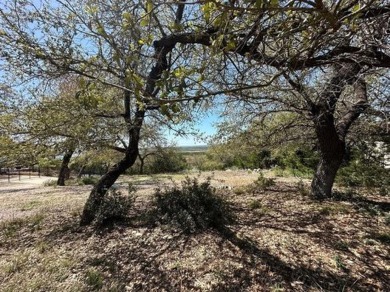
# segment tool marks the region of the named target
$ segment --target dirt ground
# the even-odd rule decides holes
[[[130,181],[138,189],[134,209],[125,222],[117,222],[98,230],[93,227],[80,228],[78,224],[79,216],[92,186],[67,186],[63,187],[43,186],[50,178],[36,180],[6,183],[0,180],[0,291],[349,291],[390,291],[390,197],[377,195],[375,190],[355,190],[358,194],[348,191],[333,200],[318,202],[311,200],[306,193],[307,181],[300,182],[298,178],[275,178],[275,184],[263,189],[246,188],[259,177],[258,173],[243,171],[219,171],[200,174],[200,181],[210,176],[213,186],[228,200],[237,219],[223,231],[210,229],[199,233],[188,235],[168,226],[160,224],[150,225],[143,219],[150,205],[151,196],[155,188],[183,180],[185,175],[138,176],[121,178],[116,186],[124,193]]]

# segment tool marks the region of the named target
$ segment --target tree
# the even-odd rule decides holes
[[[178,103],[191,105],[204,98],[224,95],[246,101],[256,100],[263,110],[270,111],[292,109],[300,113],[309,115],[315,126],[321,154],[321,162],[312,185],[313,196],[321,198],[329,196],[345,143],[345,138],[350,126],[366,106],[366,77],[377,68],[390,68],[390,58],[387,52],[389,5],[384,1],[232,1],[226,2],[214,1],[165,3],[130,1],[74,0],[56,1],[8,0],[0,8],[0,36],[3,70],[13,68],[20,79],[35,77],[49,79],[65,74],[75,74],[117,88],[123,103],[122,117],[127,129],[124,157],[105,174],[94,187],[83,211],[81,224],[88,224],[92,222],[107,190],[123,172],[135,162],[139,152],[138,145],[146,114],[155,108],[170,119],[181,118],[182,109]],[[339,123],[334,123],[338,106],[345,95],[350,92],[353,87],[355,102],[347,105]]]
[[[94,220],[97,211],[107,191],[121,174],[134,164],[139,152],[138,147],[141,129],[144,123],[146,112],[153,109],[160,109],[165,116],[172,118],[181,110],[175,102],[177,94],[167,95],[169,91],[178,91],[183,87],[166,73],[174,63],[179,64],[173,76],[181,77],[180,64],[184,59],[178,59],[179,53],[174,51],[176,43],[167,45],[153,42],[154,54],[152,54],[152,41],[175,31],[179,28],[184,8],[180,1],[176,4],[168,3],[168,9],[163,9],[164,4],[154,5],[151,0],[144,3],[137,1],[75,1],[71,0],[61,1],[24,1],[5,1],[0,7],[0,33],[2,69],[12,76],[26,82],[31,78],[46,81],[65,75],[77,75],[85,78],[85,82],[94,81],[118,89],[118,95],[123,101],[123,109],[120,115],[126,126],[127,143],[123,143],[124,153],[123,159],[109,169],[93,188],[84,208],[81,220],[82,225],[89,224]],[[163,90],[163,84],[158,83],[160,79],[169,80],[169,90]],[[112,116],[115,120],[119,116]]]
[[[385,76],[390,67],[389,42],[389,23],[390,5],[385,1],[231,1],[224,3],[209,0],[203,7],[204,17],[213,29],[196,36],[198,42],[220,51],[221,59],[218,75],[214,75],[215,85],[220,92],[250,106],[253,114],[259,116],[274,112],[293,111],[310,120],[314,128],[318,145],[320,160],[312,182],[312,195],[320,200],[330,196],[335,176],[345,154],[346,138],[351,126],[367,108],[374,94],[369,81],[373,76]]]

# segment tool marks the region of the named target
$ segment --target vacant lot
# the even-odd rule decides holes
[[[150,204],[151,195],[156,187],[184,179],[184,175],[166,176],[138,176],[130,178],[122,178],[119,184],[125,193],[127,182],[132,181],[138,188],[135,206],[126,222],[116,223],[98,230],[91,227],[78,228],[78,218],[91,186],[44,187],[41,182],[1,184],[0,192],[0,291],[90,291],[94,290],[111,291],[390,291],[390,198],[376,195],[374,191],[359,190],[359,194],[344,193],[332,201],[314,202],[307,197],[303,183],[299,184],[297,179],[276,179],[276,184],[264,190],[251,190],[244,187],[255,181],[259,174],[242,171],[203,173],[202,178],[211,176],[213,183],[232,205],[237,221],[222,232],[212,230],[192,235],[186,235],[167,226],[157,224],[151,225],[144,218]]]

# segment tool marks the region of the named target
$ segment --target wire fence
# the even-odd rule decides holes
[[[0,181],[3,182],[9,182],[17,180],[21,181],[23,179],[36,177],[40,177],[41,176],[41,172],[39,168],[35,168],[31,167],[33,168],[0,168]]]

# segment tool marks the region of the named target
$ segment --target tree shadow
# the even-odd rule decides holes
[[[314,269],[300,265],[292,265],[283,261],[279,258],[271,254],[266,250],[258,248],[257,244],[249,238],[239,238],[231,228],[226,228],[220,231],[221,236],[245,253],[249,257],[243,261],[243,267],[250,269],[256,266],[255,261],[259,260],[270,268],[270,272],[279,276],[279,283],[282,282],[282,286],[292,291],[300,290],[293,283],[301,283],[303,291],[310,289],[314,289],[324,291],[344,291],[345,288],[353,289],[353,291],[371,291],[370,287],[358,284],[359,278],[345,273],[341,276],[319,269]],[[249,286],[254,279],[249,277],[249,272],[245,270],[241,272],[241,277],[238,285],[236,280],[231,283],[227,283],[216,287],[216,291],[242,291],[241,289],[235,290],[240,287]]]
[[[348,202],[353,204],[355,208],[364,210],[371,214],[374,214],[380,212],[390,212],[390,202],[378,201],[372,200],[356,194],[352,194],[340,192],[336,192],[332,198],[330,199],[334,201]]]

